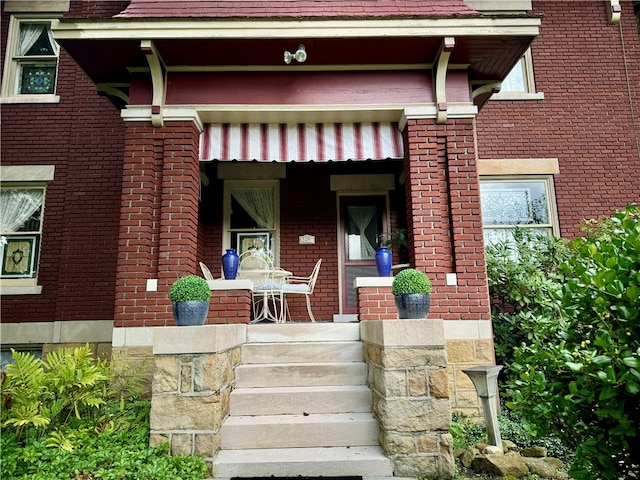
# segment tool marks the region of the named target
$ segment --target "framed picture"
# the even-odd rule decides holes
[[[268,232],[253,232],[249,233],[237,233],[237,246],[239,255],[249,250],[262,251],[265,255],[270,256],[270,247],[269,243],[270,235]]]
[[[37,236],[31,235],[29,236],[13,236],[5,237],[7,242],[3,245],[2,252],[2,265],[1,276],[4,278],[30,278],[35,276],[35,265],[37,242]]]

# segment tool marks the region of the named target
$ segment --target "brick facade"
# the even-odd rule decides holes
[[[640,94],[640,44],[631,1],[621,1],[622,12],[620,24],[608,24],[604,6],[599,2],[565,2],[560,9],[558,2],[534,0],[533,12],[544,16],[539,36],[531,47],[535,77],[536,90],[544,94],[544,100],[510,101],[490,101],[482,110],[477,119],[478,156],[483,159],[494,158],[519,159],[557,157],[561,173],[554,177],[561,234],[564,238],[578,235],[581,219],[612,215],[613,211],[640,200],[640,144],[638,139]]]

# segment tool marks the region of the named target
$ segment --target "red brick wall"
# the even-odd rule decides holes
[[[196,125],[191,122],[168,122],[162,127],[156,128],[145,122],[132,122],[127,125],[125,146],[120,237],[116,291],[115,326],[154,326],[172,324],[171,304],[167,296],[171,285],[178,277],[189,274],[200,273],[197,263],[198,239],[198,223],[199,167],[197,158],[199,135]],[[158,292],[146,292],[147,279],[158,279]]]
[[[41,295],[0,296],[3,322],[28,322],[62,320],[101,320],[113,318],[123,148],[124,124],[117,109],[106,99],[96,93],[95,88],[63,51],[60,57],[57,92],[62,99],[56,104],[2,104],[2,139],[0,153],[3,165],[56,165],[55,178],[47,186],[38,282],[43,288]],[[9,16],[3,13],[1,29],[6,36]],[[4,46],[1,50],[3,64],[5,52]]]
[[[405,132],[405,142],[410,160],[405,162],[405,181],[407,185],[407,210],[411,212],[409,226],[415,249],[412,253],[415,267],[428,274],[434,286],[431,302],[430,315],[447,320],[488,320],[490,316],[478,184],[473,120],[450,120],[444,125],[436,125],[433,120],[409,120]],[[447,273],[456,273],[457,285],[447,286],[445,280]]]
[[[630,1],[621,1],[622,12],[620,25],[609,25],[603,2],[563,2],[534,0],[534,13],[544,14],[539,37],[531,46],[537,91],[545,94],[543,101],[489,101],[477,119],[479,158],[519,158],[558,157],[561,173],[555,177],[556,192],[562,236],[569,237],[578,235],[580,220],[610,214],[615,210],[640,200],[640,164],[638,138],[640,127],[640,44]],[[635,123],[632,117],[631,102],[635,110]]]

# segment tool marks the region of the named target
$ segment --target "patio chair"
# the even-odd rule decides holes
[[[199,263],[203,275],[206,280],[214,280],[214,278],[209,268],[202,262]]]
[[[286,278],[286,283],[282,284],[283,306],[283,310],[285,313],[285,318],[290,317],[286,300],[286,295],[304,295],[306,298],[307,311],[312,322],[315,322],[315,318],[312,312],[310,298],[313,293],[321,265],[322,259],[319,259],[313,269],[311,274],[307,277],[297,276],[291,276]]]
[[[238,271],[238,278],[252,281],[254,286],[252,291],[253,309],[253,323],[265,320],[269,320],[280,324],[284,320],[281,284],[274,280],[274,270],[264,257],[265,256],[249,254],[241,257],[240,265]]]

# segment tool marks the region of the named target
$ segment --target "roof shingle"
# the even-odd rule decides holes
[[[287,0],[131,0],[130,5],[115,17],[124,18],[287,18],[360,18],[409,17],[448,17],[466,15],[477,15],[478,13],[466,5],[463,0]]]

